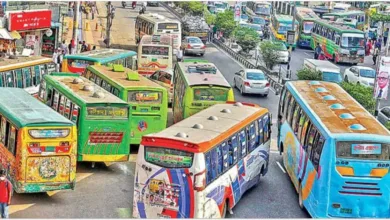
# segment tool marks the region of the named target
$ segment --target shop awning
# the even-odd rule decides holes
[[[16,31],[11,31],[13,32],[10,32],[11,37],[14,39],[21,39],[21,35]]]
[[[0,28],[0,39],[4,39],[9,40],[19,39],[21,38],[20,34],[16,31],[9,32],[8,30],[4,28]]]

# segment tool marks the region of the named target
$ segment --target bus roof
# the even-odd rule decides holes
[[[0,113],[9,119],[16,126],[20,128],[27,126],[38,126],[43,124],[64,125],[73,125],[74,123],[64,117],[52,109],[48,106],[38,100],[22,89],[16,88],[0,88],[0,100],[2,100],[0,103]]]
[[[333,12],[324,14],[324,16],[337,16],[341,17],[353,15],[358,14],[363,15],[366,13],[363,11],[353,10],[355,11],[349,11]]]
[[[128,77],[127,73],[131,72],[135,72],[133,70],[126,68],[125,67],[123,72],[115,72],[112,67],[93,65],[91,65],[86,68],[94,72],[98,72],[106,77],[106,78],[111,80],[118,85],[123,88],[144,87],[148,88],[149,87],[165,89],[165,88],[149,79],[141,75],[139,75],[139,79],[138,81],[134,80],[129,80]]]
[[[10,69],[36,65],[41,64],[48,63],[52,62],[52,59],[44,57],[38,56],[32,56],[28,57],[18,57],[15,59],[4,58],[0,59],[0,72],[2,71],[6,71]]]
[[[384,127],[363,107],[353,98],[339,85],[335,83],[314,81],[291,81],[286,83],[286,86],[293,95],[303,102],[308,109],[327,130],[331,133],[359,133],[385,135],[390,135],[390,132]],[[365,128],[365,130],[359,130],[360,127]]]
[[[279,23],[292,24],[293,17],[289,15],[277,14],[276,13],[275,18]],[[295,21],[296,24],[299,24],[298,21]]]
[[[215,145],[229,137],[234,133],[238,132],[243,129],[244,125],[249,124],[250,122],[267,113],[268,109],[253,105],[238,105],[231,103],[233,104],[216,104],[199,112],[194,115],[179,122],[171,126],[164,130],[157,133],[146,135],[144,137],[171,139],[198,145],[197,149],[192,149],[193,151],[200,152],[206,152]]]
[[[189,86],[213,85],[219,86],[226,87],[230,88],[231,86],[222,74],[213,63],[208,63],[188,62],[179,62],[177,64],[183,73],[184,77],[186,81]],[[192,67],[202,67],[215,68],[216,72],[215,74],[202,73],[201,71],[193,73],[191,73],[187,70]]]
[[[82,102],[88,104],[110,103],[121,104],[127,104],[124,101],[112,94],[102,88],[91,81],[77,74],[61,73],[53,73],[50,75],[45,75],[44,78],[52,81],[63,90],[67,91],[73,95],[77,98]]]
[[[177,20],[167,19],[167,18],[161,15],[153,13],[149,13],[145,14],[142,14],[137,16],[137,18],[140,18],[148,21],[152,23],[170,22],[180,22]]]
[[[322,19],[318,19],[314,21],[327,27],[328,28],[342,32],[353,33],[365,34],[364,33],[364,32],[360,30],[353,28],[345,24],[334,22],[336,21],[329,21]]]
[[[314,13],[314,11],[312,9],[303,7],[297,7],[296,10],[297,17],[301,18],[303,20],[312,20],[319,19],[318,15]]]
[[[71,54],[65,55],[66,60],[67,59],[77,59],[89,61],[94,62],[106,63],[115,60],[122,58],[123,58],[136,55],[137,53],[133,51],[118,49],[111,49],[105,48],[103,49],[94,50],[77,54]]]

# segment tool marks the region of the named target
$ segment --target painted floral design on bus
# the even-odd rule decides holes
[[[29,182],[42,182],[50,180],[51,181],[56,181],[60,182],[69,180],[70,170],[70,164],[69,157],[65,156],[58,156],[56,157],[32,157],[28,158],[27,162],[26,175],[26,180]]]

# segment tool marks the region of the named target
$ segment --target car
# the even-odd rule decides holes
[[[199,55],[198,54],[202,56],[204,55],[206,51],[206,47],[205,45],[199,37],[198,37],[189,36],[185,37],[182,43],[182,46],[184,51],[184,55],[192,54],[197,55]]]
[[[244,14],[241,14],[240,19],[241,21],[248,22],[249,18],[248,15]]]
[[[168,92],[169,98],[169,99],[168,103],[171,104],[173,99],[173,70],[171,69],[165,69],[163,70],[158,70],[153,73],[150,77],[151,80],[160,85],[166,88]]]
[[[390,106],[386,106],[382,108],[381,108],[378,114],[378,121],[384,125],[388,128],[390,129]]]
[[[344,72],[344,81],[347,82],[359,84],[370,87],[374,87],[376,72],[375,70],[369,67],[359,66],[353,66],[349,68],[347,68]]]
[[[276,45],[276,49],[278,54],[278,59],[276,60],[280,63],[288,63],[289,61],[289,52],[287,48],[284,43],[278,42],[273,42],[274,45]]]
[[[261,70],[255,69],[244,69],[237,72],[235,73],[234,77],[233,86],[237,88],[239,90],[242,95],[249,94],[259,94],[264,96],[268,96],[270,84],[266,77],[266,75]]]
[[[154,6],[158,7],[159,6],[159,2],[157,1],[147,1],[147,6]]]

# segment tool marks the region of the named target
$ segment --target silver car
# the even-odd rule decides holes
[[[390,128],[390,106],[386,106],[382,108],[381,108],[378,114],[378,121],[380,122],[387,127]]]
[[[234,87],[235,87],[239,90],[242,95],[249,94],[260,94],[266,97],[269,93],[269,90],[270,84],[267,79],[265,75],[261,70],[255,69],[245,69],[235,73],[234,80]]]
[[[185,37],[182,43],[182,46],[184,50],[184,55],[192,54],[197,55],[199,55],[198,54],[202,56],[204,55],[206,51],[206,47],[199,37]]]

